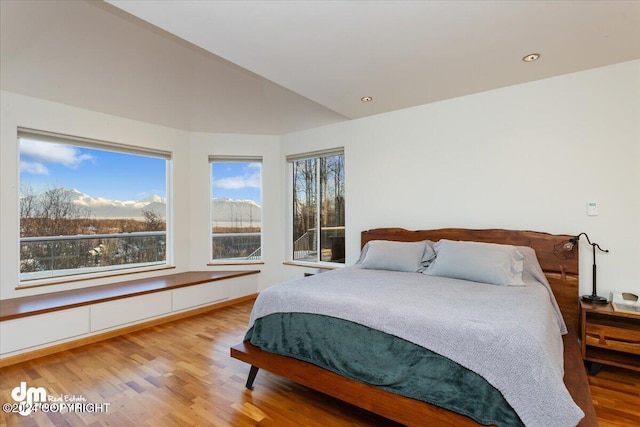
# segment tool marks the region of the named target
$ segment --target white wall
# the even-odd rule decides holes
[[[620,64],[285,135],[281,137],[190,133],[5,92],[1,92],[0,181],[0,299],[103,283],[105,279],[78,284],[14,291],[18,281],[18,156],[16,132],[18,126],[171,151],[173,155],[175,250],[176,271],[219,269],[208,266],[208,238],[209,155],[247,155],[263,157],[263,237],[265,265],[250,267],[261,270],[257,288],[262,289],[286,278],[302,276],[303,268],[284,266],[287,229],[286,155],[345,146],[347,213],[347,264],[354,263],[358,256],[360,231],[374,227],[399,226],[411,229],[449,227],[525,229],[572,234],[584,231],[611,253],[598,255],[600,295],[614,289],[640,291],[640,197],[640,60]],[[583,240],[581,255],[582,294],[591,292],[590,249]],[[586,201],[598,201],[600,216],[586,217]]]
[[[610,290],[640,290],[640,271],[637,266],[640,259],[640,60],[510,87],[286,135],[282,138],[284,155],[335,146],[345,146],[346,189],[347,265],[356,261],[359,251],[359,232],[376,227],[398,226],[413,229],[452,227],[524,229],[566,234],[586,233],[611,253],[598,255],[598,291],[607,297]],[[581,249],[581,293],[591,293],[591,248],[584,240]],[[586,216],[586,202],[593,200],[599,203],[599,217]]]
[[[94,112],[48,101],[2,91],[0,95],[1,100],[0,121],[1,125],[0,144],[0,298],[5,299],[45,292],[51,292],[104,283],[105,279],[15,291],[19,281],[19,209],[18,204],[19,182],[19,156],[17,140],[17,128],[22,127],[124,144],[171,151],[173,160],[174,190],[173,194],[175,209],[173,219],[175,242],[174,264],[177,272],[188,270],[190,261],[189,191],[183,191],[190,186],[189,166],[189,134],[183,131]]]

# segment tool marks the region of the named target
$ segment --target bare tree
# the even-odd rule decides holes
[[[20,233],[21,236],[29,236],[34,235],[35,230],[33,230],[33,221],[22,221],[28,218],[32,218],[36,217],[37,201],[36,196],[33,191],[33,188],[29,185],[21,184],[20,191]]]
[[[52,188],[36,196],[30,186],[21,187],[20,210],[20,237],[66,236],[80,234],[86,226],[90,214],[90,210],[74,204],[71,196],[71,192],[63,188]],[[75,246],[67,241],[43,242],[39,242],[35,244],[23,243],[20,248],[21,272],[43,270],[75,268],[78,262],[77,258],[88,250],[84,246],[90,244],[87,240]]]
[[[146,231],[164,231],[166,228],[166,222],[164,218],[158,213],[150,209],[145,209],[143,208],[141,212],[143,217],[145,221],[145,227]]]
[[[293,171],[294,177],[293,181],[294,187],[294,240],[303,235],[312,228],[315,228],[316,216],[316,163],[317,159],[306,159],[293,162]]]
[[[73,203],[70,191],[63,188],[52,188],[39,195],[35,195],[29,185],[21,189],[22,195],[20,202],[21,237],[44,236],[73,235],[79,233],[80,220],[89,219],[91,212],[89,208],[79,206]]]

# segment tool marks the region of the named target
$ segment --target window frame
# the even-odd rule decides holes
[[[143,147],[89,138],[46,131],[18,126],[16,136],[18,163],[20,162],[20,137],[49,143],[70,145],[71,146],[141,156],[152,157],[165,160],[165,198],[166,202],[165,221],[165,262],[149,263],[123,264],[114,265],[91,271],[80,271],[84,268],[69,269],[68,274],[52,275],[23,279],[20,264],[20,255],[18,255],[18,284],[15,289],[26,289],[36,287],[89,280],[138,273],[170,269],[174,268],[174,245],[172,216],[173,210],[172,186],[173,178],[172,173],[173,169],[172,165],[173,159],[171,151]],[[20,254],[22,245],[20,233],[21,221],[19,214],[17,220],[18,238],[16,244],[17,253]],[[18,170],[18,185],[16,191],[16,199],[19,210],[22,183],[23,183]],[[44,270],[54,272],[56,270]]]
[[[263,156],[237,156],[209,155],[208,160],[209,165],[208,210],[208,261],[207,265],[215,266],[226,265],[241,265],[264,264],[264,227],[263,220],[264,216],[263,207],[264,184],[263,173]],[[213,198],[214,194],[213,189],[213,165],[215,162],[224,163],[260,163],[260,255],[258,259],[235,259],[231,258],[213,259],[213,238],[214,234],[212,229],[213,221]]]
[[[318,254],[318,259],[314,261],[294,260],[294,244],[293,240],[294,234],[294,213],[293,205],[295,196],[294,189],[293,162],[301,160],[318,159],[338,155],[342,155],[345,166],[346,162],[344,147],[338,147],[332,149],[309,152],[291,155],[286,156],[287,170],[287,209],[288,213],[287,230],[287,251],[286,264],[334,269],[346,266],[346,262],[322,261],[320,254],[321,252],[321,238],[317,238],[316,247]],[[316,195],[316,226],[319,230],[318,235],[319,236],[322,228],[320,219],[322,198],[321,199],[320,178],[316,177],[315,189]],[[343,185],[346,183],[346,165],[344,172]],[[319,171],[320,162],[318,161],[317,171]],[[346,234],[346,218],[345,220],[345,236]]]

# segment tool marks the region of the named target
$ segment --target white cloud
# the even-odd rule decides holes
[[[49,170],[44,165],[40,163],[21,161],[20,164],[20,172],[22,172],[39,175],[49,175]]]
[[[63,165],[69,168],[76,169],[82,162],[95,160],[93,156],[81,153],[79,149],[70,145],[49,143],[20,137],[20,152],[21,156],[25,156],[34,161],[29,163],[35,164],[39,163],[46,169],[41,163],[54,163]]]
[[[225,189],[233,189],[254,188],[260,188],[261,186],[260,173],[255,174],[242,176],[228,177],[215,180],[213,182],[214,187]]]

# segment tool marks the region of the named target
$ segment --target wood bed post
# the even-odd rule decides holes
[[[246,388],[250,390],[253,390],[253,384],[259,369],[259,368],[253,365],[251,365],[251,366],[246,383]]]

